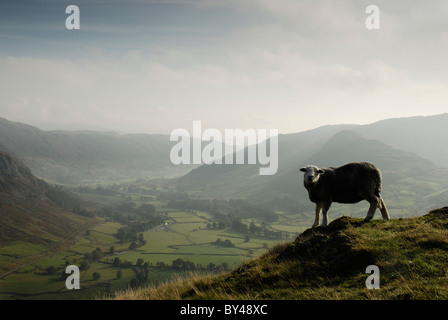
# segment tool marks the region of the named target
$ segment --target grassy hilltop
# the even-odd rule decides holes
[[[123,291],[116,294],[112,299],[280,299],[448,299],[448,207],[434,210],[423,216],[385,221],[376,219],[364,224],[363,220],[344,216],[335,220],[326,227],[310,228],[298,236],[294,242],[278,245],[261,256],[246,263],[226,274],[204,277],[198,276],[174,281],[160,286]],[[370,274],[365,274],[368,265],[377,265],[380,271],[380,286],[379,290],[366,288],[366,281]]]

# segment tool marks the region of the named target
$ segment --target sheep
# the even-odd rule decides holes
[[[332,202],[345,203],[357,203],[363,200],[369,201],[370,205],[369,209],[365,218],[366,222],[371,220],[374,216],[377,206],[380,210],[384,220],[389,220],[390,217],[384,201],[380,195],[381,189],[381,172],[372,164],[368,162],[351,162],[336,168],[332,167],[323,169],[312,165],[300,168],[300,171],[304,172],[304,185],[308,192],[310,201],[316,203],[315,212],[315,220],[313,226],[314,227],[319,225],[319,215],[322,208],[323,217],[321,226],[326,226],[328,221],[328,211]]]

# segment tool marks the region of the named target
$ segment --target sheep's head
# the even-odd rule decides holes
[[[311,185],[315,184],[318,180],[320,176],[325,171],[313,165],[308,165],[308,166],[300,168],[300,171],[304,172],[304,182],[305,186],[307,185]]]

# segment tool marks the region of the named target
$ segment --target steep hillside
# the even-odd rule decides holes
[[[18,266],[71,244],[78,234],[97,222],[95,219],[73,213],[73,209],[79,206],[79,200],[67,193],[35,177],[30,170],[14,157],[6,152],[0,151],[0,278],[6,273],[12,271]],[[16,248],[11,250],[7,248]]]
[[[232,272],[216,276],[182,279],[161,286],[116,293],[113,299],[238,299],[246,300],[269,299],[277,300],[298,299],[448,299],[448,271],[448,207],[434,210],[423,216],[401,219],[393,219],[389,221],[373,220],[367,223],[360,219],[356,219],[345,216],[338,218],[326,227],[310,228],[297,237],[295,241],[274,247],[258,258],[243,264]],[[379,289],[366,289],[366,281],[371,274],[366,272],[366,268],[371,265],[379,267]]]
[[[192,169],[171,164],[169,155],[172,144],[168,135],[129,134],[123,135],[112,132],[74,131],[43,131],[29,125],[13,122],[0,118],[0,149],[13,154],[22,161],[32,170],[34,174],[46,180],[69,184],[87,182],[94,180],[117,180],[149,176],[154,177],[161,177],[181,175]]]

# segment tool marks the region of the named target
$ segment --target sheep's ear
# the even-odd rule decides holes
[[[317,173],[322,174],[324,173],[324,170],[320,169],[319,170],[318,168]]]
[[[303,167],[299,169],[301,170],[299,171],[306,172],[306,168],[304,167]]]

